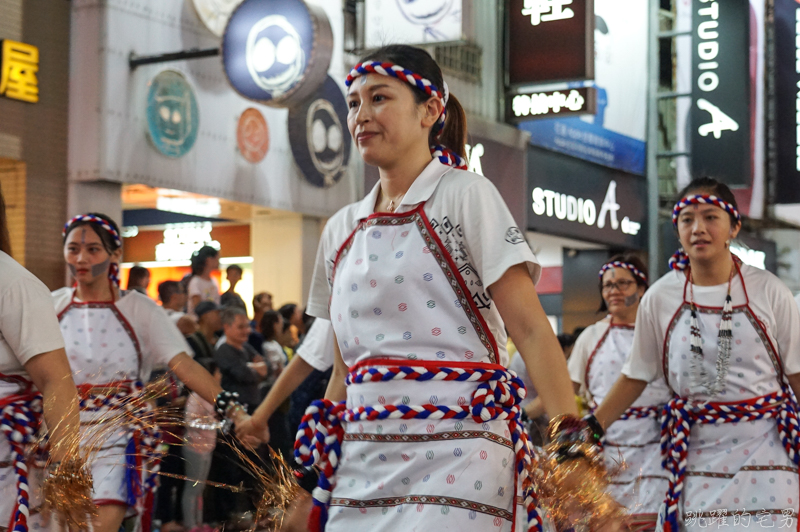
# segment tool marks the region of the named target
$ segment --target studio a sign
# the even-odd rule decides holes
[[[527,225],[529,230],[632,249],[643,249],[646,245],[646,182],[643,178],[601,166],[582,162],[573,158],[545,150],[531,148],[528,153],[528,202]]]
[[[309,5],[302,0],[246,0],[239,5],[230,17],[223,36],[222,47],[222,56],[225,73],[231,85],[241,96],[270,106],[285,107],[301,103],[316,93],[325,81],[330,63],[333,46],[333,40],[330,22],[321,7]]]

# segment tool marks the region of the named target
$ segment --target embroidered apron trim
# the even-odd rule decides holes
[[[333,286],[339,262],[346,256],[352,246],[356,234],[374,226],[390,225],[395,226],[405,225],[413,223],[419,231],[428,249],[445,275],[459,302],[461,308],[467,316],[481,342],[487,350],[490,362],[494,364],[498,362],[498,349],[496,341],[487,324],[477,307],[467,286],[453,260],[433,228],[423,210],[425,203],[423,202],[410,211],[401,213],[376,213],[359,221],[356,227],[339,249],[334,260],[329,286]]]
[[[341,506],[353,508],[362,508],[393,507],[408,504],[449,506],[482,513],[488,515],[495,516],[510,521],[513,517],[513,513],[504,509],[464,499],[441,496],[421,495],[408,495],[404,496],[364,500],[341,498],[331,498],[331,506]]]
[[[528,530],[542,531],[542,522],[529,470],[534,458],[532,448],[520,419],[520,401],[527,395],[524,385],[515,373],[494,365],[476,364],[470,369],[463,363],[452,369],[432,363],[382,368],[368,367],[380,361],[370,360],[354,366],[347,378],[348,386],[366,381],[409,380],[459,380],[479,383],[469,404],[450,406],[426,404],[417,406],[393,405],[362,406],[352,410],[347,409],[345,402],[334,404],[330,400],[315,401],[307,409],[298,431],[295,444],[295,456],[297,461],[308,467],[315,465],[320,469],[319,482],[313,493],[314,507],[310,521],[320,532],[324,529],[341,453],[341,444],[344,439],[343,421],[390,419],[464,419],[468,417],[479,423],[496,419],[508,420],[514,446],[516,466],[514,482],[521,481],[528,522]],[[395,364],[398,360],[388,360]]]
[[[678,505],[682,494],[687,464],[691,428],[696,423],[710,424],[733,423],[771,418],[775,418],[782,444],[788,455],[795,464],[800,464],[800,438],[797,412],[790,392],[779,391],[771,394],[740,402],[708,402],[690,401],[680,397],[675,397],[667,404],[662,425],[662,466],[671,474],[666,500],[664,532],[676,532],[681,529]]]
[[[377,443],[427,443],[435,441],[450,441],[476,439],[484,439],[511,449],[513,445],[511,441],[496,434],[488,431],[454,431],[428,434],[345,434],[344,441],[367,441]]]

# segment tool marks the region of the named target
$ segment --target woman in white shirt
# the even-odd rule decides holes
[[[682,248],[670,262],[673,269],[654,284],[641,301],[631,353],[616,384],[595,413],[603,427],[612,423],[635,401],[650,382],[665,381],[675,395],[667,405],[664,438],[665,466],[671,478],[660,517],[666,532],[750,526],[750,522],[765,527],[796,526],[799,501],[797,407],[793,394],[800,393],[800,314],[788,288],[773,274],[741,263],[728,249],[742,226],[735,199],[728,187],[710,178],[700,178],[683,190],[672,214]]]
[[[584,330],[578,338],[568,363],[569,371],[577,393],[586,398],[591,410],[601,403],[621,373],[623,365],[630,354],[639,303],[648,286],[647,269],[642,260],[634,254],[628,253],[614,256],[600,269],[601,312],[607,312],[607,316]],[[637,531],[655,529],[657,515],[667,487],[667,476],[660,463],[660,418],[664,405],[671,399],[671,393],[663,380],[651,383],[624,416],[610,427],[605,435],[604,454],[608,470],[616,473],[609,484],[609,492],[630,511],[629,529]]]
[[[58,325],[47,288],[41,281],[11,258],[3,199],[0,193],[0,301],[0,419],[5,437],[0,439],[0,523],[13,531],[27,532],[30,522],[37,528],[41,526],[38,513],[42,498],[41,486],[43,473],[29,457],[37,437],[36,431],[43,419],[47,426],[50,448],[50,482],[55,489],[65,489],[59,466],[79,464],[82,459],[77,446],[79,423],[77,398]],[[60,500],[72,500],[59,494]]]
[[[188,303],[187,312],[192,315],[196,306],[203,301],[212,301],[219,306],[221,298],[219,285],[216,280],[210,275],[215,271],[219,269],[219,251],[211,246],[203,246],[193,254],[191,261],[192,275],[187,286]]]
[[[74,287],[60,289],[52,293],[73,375],[81,400],[82,435],[86,443],[99,431],[104,431],[97,456],[92,465],[94,480],[94,501],[100,508],[92,527],[97,532],[117,532],[126,514],[138,514],[145,531],[149,528],[149,514],[155,482],[154,458],[159,441],[151,423],[141,423],[140,418],[148,416],[146,403],[139,400],[154,365],[166,365],[188,387],[216,406],[222,416],[246,420],[246,414],[234,397],[223,391],[213,377],[187,354],[189,350],[185,340],[162,308],[136,291],[119,291],[117,274],[122,253],[122,243],[116,222],[101,214],[91,213],[77,216],[66,224],[63,232],[65,260],[75,280]],[[109,435],[105,423],[120,423],[118,410],[130,408],[137,405],[126,423]]]
[[[335,366],[325,401],[312,403],[298,433],[296,452],[310,465],[316,438],[325,438],[325,453],[318,456],[321,474],[311,518],[314,528],[330,531],[444,529],[509,531],[541,526],[525,465],[530,458],[527,437],[519,421],[522,382],[507,371],[506,328],[513,337],[549,414],[557,419],[554,425],[557,438],[568,434],[557,429],[571,426],[570,437],[583,435],[563,355],[533,287],[541,268],[495,187],[484,177],[464,170],[466,118],[455,97],[450,95],[437,63],[423,50],[400,45],[385,47],[369,55],[347,76],[348,128],[365,162],[379,167],[380,182],[363,200],[342,209],[330,219],[322,235],[307,313],[332,321],[336,340]],[[504,403],[487,409],[481,399],[488,390],[498,390]]]

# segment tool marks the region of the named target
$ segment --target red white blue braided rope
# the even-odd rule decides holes
[[[797,406],[790,392],[779,391],[751,400],[735,403],[692,402],[681,397],[673,398],[665,408],[662,423],[662,436],[661,440],[662,464],[670,475],[669,485],[665,503],[664,532],[675,532],[682,530],[678,507],[682,493],[686,471],[691,429],[695,423],[709,424],[732,423],[762,419],[775,418],[781,442],[789,457],[796,465],[800,465],[800,433],[798,419]]]
[[[0,413],[0,426],[10,445],[16,480],[17,495],[11,514],[8,530],[15,532],[28,532],[28,520],[30,516],[30,498],[25,447],[36,442],[35,436],[41,422],[42,410],[42,399],[40,394],[23,395],[17,400],[5,405]]]
[[[428,404],[416,406],[394,405],[363,406],[352,410],[347,409],[344,402],[336,404],[326,400],[316,401],[307,409],[298,431],[295,444],[295,456],[297,461],[306,466],[316,465],[320,470],[320,480],[313,494],[315,510],[321,519],[315,520],[312,512],[312,521],[322,530],[327,519],[327,510],[335,483],[333,479],[338,465],[344,433],[342,422],[387,419],[464,419],[470,417],[478,423],[496,419],[508,420],[516,459],[515,482],[519,479],[523,488],[523,498],[528,520],[528,530],[542,531],[542,522],[530,472],[533,461],[533,451],[520,418],[520,401],[527,395],[524,385],[513,371],[440,367],[429,368],[410,366],[382,367],[363,368],[349,374],[346,381],[348,386],[368,382],[383,382],[391,380],[406,380],[425,381],[430,380],[472,382],[479,383],[469,405],[448,406]]]
[[[442,92],[429,80],[403,67],[389,62],[373,61],[356,64],[345,79],[345,85],[349,88],[357,77],[373,73],[395,78],[408,83],[429,96],[436,96],[443,103],[443,110],[435,126],[434,139],[438,139],[443,130],[446,119],[446,108],[449,97],[449,91],[445,81]],[[431,149],[431,154],[439,159],[441,163],[461,169],[467,169],[466,161],[453,151],[441,145],[433,145]]]
[[[647,276],[640,270],[632,264],[626,262],[618,261],[612,261],[607,263],[600,269],[599,276],[602,280],[604,273],[610,269],[615,268],[623,268],[628,270],[636,276],[643,280],[646,284],[648,281]]]

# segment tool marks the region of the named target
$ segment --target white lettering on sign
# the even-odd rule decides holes
[[[707,111],[711,116],[711,121],[710,123],[699,126],[698,131],[701,136],[706,136],[711,133],[716,139],[720,139],[722,132],[727,130],[732,131],[737,131],[739,127],[738,123],[727,115],[716,106],[707,100],[701,98],[697,100],[697,105],[699,109]]]
[[[796,168],[799,173],[800,171],[800,80],[797,84],[798,91],[796,95]],[[796,11],[796,73],[800,75],[800,6]]]
[[[156,245],[155,252],[156,261],[182,261],[189,260],[194,252],[204,245],[208,245],[218,250],[221,248],[220,243],[211,237],[212,226],[211,222],[166,224],[163,236],[163,242]]]
[[[559,114],[563,109],[575,112],[583,110],[585,105],[585,100],[577,90],[572,90],[567,94],[557,91],[550,93],[522,94],[515,95],[512,100],[512,108],[513,112],[516,117],[522,117],[551,114]]]
[[[564,6],[572,4],[573,0],[524,0],[523,7],[521,12],[523,16],[531,16],[531,25],[536,26],[542,22],[569,19],[574,17],[574,11]]]
[[[482,169],[481,158],[485,152],[484,146],[480,143],[477,143],[474,147],[469,144],[465,145],[465,149],[468,162],[468,170],[483,176],[484,174]]]
[[[595,202],[590,199],[580,198],[537,187],[532,190],[532,209],[536,215],[545,216],[592,226],[596,224],[598,228],[603,229],[606,225],[606,219],[610,216],[610,229],[619,230],[628,235],[637,235],[641,227],[640,223],[632,221],[626,216],[620,224],[617,218],[617,212],[621,207],[616,200],[616,182],[612,180],[607,190],[598,216]]]

